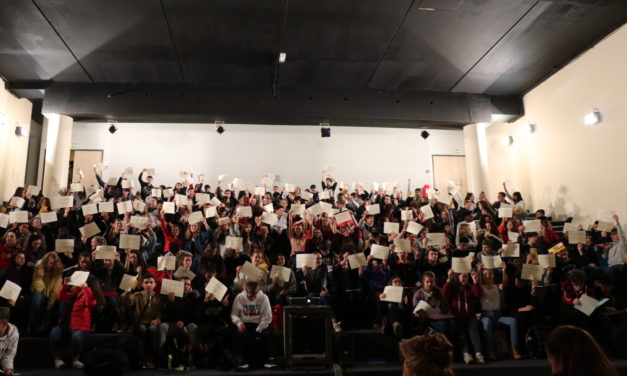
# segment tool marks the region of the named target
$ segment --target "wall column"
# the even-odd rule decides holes
[[[72,133],[73,119],[67,116],[58,114],[44,114],[44,129],[45,139],[44,143],[46,148],[45,153],[43,179],[43,192],[46,197],[54,198],[58,196],[62,190],[67,188],[68,175]]]
[[[468,181],[468,188],[469,192],[474,192],[476,201],[480,191],[484,191],[490,198],[489,188],[487,183],[488,169],[488,155],[486,131],[487,124],[483,123],[465,125],[463,129],[464,133],[464,141],[466,157],[466,165]]]

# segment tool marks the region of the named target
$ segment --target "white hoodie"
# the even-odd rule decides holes
[[[8,323],[9,329],[6,335],[0,337],[0,357],[2,365],[2,370],[13,369],[13,363],[17,350],[19,339],[19,333],[17,327],[10,323]]]
[[[272,316],[270,303],[268,297],[261,291],[258,292],[255,299],[251,301],[247,296],[246,291],[243,291],[235,297],[232,307],[231,316],[233,323],[237,326],[241,323],[253,323],[258,324],[256,331],[261,332],[269,326],[272,320]]]

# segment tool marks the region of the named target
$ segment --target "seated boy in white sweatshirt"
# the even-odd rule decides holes
[[[237,328],[234,338],[234,350],[238,368],[243,369],[248,368],[248,363],[244,357],[245,341],[246,336],[250,334],[262,336],[265,342],[267,359],[264,366],[266,368],[273,368],[277,366],[274,356],[274,344],[272,331],[269,327],[272,320],[272,313],[270,303],[267,295],[260,291],[258,282],[248,281],[243,291],[236,296],[232,305],[231,318]]]
[[[17,350],[19,339],[18,329],[13,324],[9,323],[10,315],[10,309],[6,307],[0,307],[0,358],[2,366],[2,370],[5,375],[14,375],[13,367],[13,363]]]

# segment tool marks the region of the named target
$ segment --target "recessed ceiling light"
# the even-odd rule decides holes
[[[287,55],[285,52],[281,52],[279,55],[279,63],[285,63]]]

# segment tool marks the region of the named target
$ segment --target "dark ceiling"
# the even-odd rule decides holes
[[[316,101],[325,93],[332,96],[320,111],[338,123],[362,122],[364,117],[339,109],[353,98],[361,98],[354,111],[380,100],[382,94],[396,101],[424,99],[431,103],[427,113],[408,113],[397,109],[395,114],[373,114],[374,122],[386,123],[385,119],[423,125],[427,122],[458,124],[479,119],[471,114],[457,120],[443,115],[464,101],[462,112],[486,114],[486,108],[476,108],[479,102],[492,108],[492,113],[521,116],[520,96],[627,21],[627,1],[619,0],[321,0],[0,0],[0,72],[13,92],[32,99],[43,99],[44,110],[67,113],[80,119],[161,120],[167,121],[224,119],[228,121],[247,120],[235,114],[262,102],[266,110],[248,114],[250,120],[298,123],[323,120],[319,113],[306,108],[324,105]],[[140,95],[127,95],[124,109],[119,107],[122,101],[105,103],[112,93],[135,93],[151,98],[150,103],[138,103],[136,111],[128,108]],[[199,103],[228,99],[235,112],[221,112],[219,103],[206,112],[188,98],[193,93]],[[179,115],[162,112],[172,90],[179,92]],[[294,112],[294,98],[299,98],[301,111],[312,112],[306,117]],[[287,62],[278,66],[276,57],[281,50],[287,53]],[[79,104],[67,104],[82,97],[91,99]],[[268,116],[275,111],[283,111],[284,116]],[[286,103],[283,92],[295,97]],[[221,92],[233,94],[222,99]],[[508,102],[499,109],[495,104]]]

